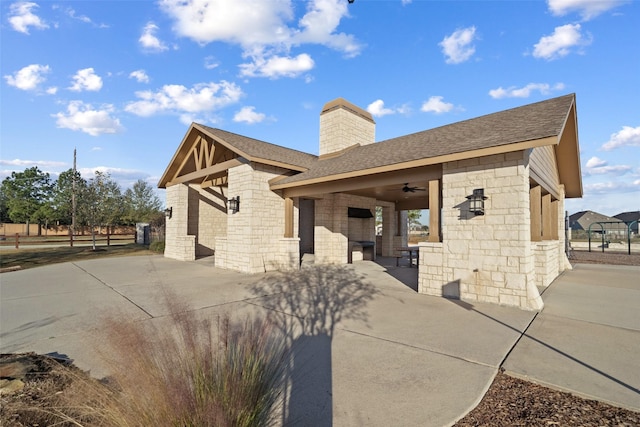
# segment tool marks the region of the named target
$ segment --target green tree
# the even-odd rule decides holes
[[[38,167],[27,168],[24,172],[12,172],[11,176],[4,179],[2,185],[2,191],[6,201],[8,216],[11,221],[17,223],[25,222],[27,225],[27,234],[29,234],[29,224],[34,221],[41,221],[44,216],[35,214],[46,204],[51,201],[53,187],[51,181],[49,173],[40,171]]]
[[[409,210],[408,213],[408,222],[409,230],[413,230],[412,229],[421,225],[419,221],[421,214],[421,210]]]
[[[151,223],[163,214],[161,213],[162,203],[156,194],[153,187],[145,181],[140,179],[134,184],[132,188],[126,190],[124,194],[125,212],[123,219],[126,224],[132,225],[138,222],[144,222]]]
[[[92,235],[93,245],[93,250],[96,250],[95,239],[95,231],[96,227],[109,226],[119,223],[124,212],[123,199],[119,185],[106,173],[96,171],[94,177],[90,179],[87,185],[79,195],[78,212],[80,221],[90,227]]]
[[[4,183],[0,181],[0,223],[5,223],[10,221],[10,219],[8,213],[7,199],[6,194],[4,188]]]
[[[53,194],[53,204],[56,214],[56,218],[61,224],[70,225],[72,224],[72,210],[73,187],[74,173],[73,169],[69,169],[61,173],[55,183]],[[79,195],[83,194],[88,183],[81,177],[80,173],[76,171],[75,173],[76,199],[78,205],[80,201]]]

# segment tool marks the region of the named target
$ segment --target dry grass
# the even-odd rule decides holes
[[[251,317],[239,322],[223,317],[214,320],[202,319],[186,307],[168,298],[171,316],[154,326],[149,322],[129,322],[113,315],[106,322],[108,355],[114,374],[108,381],[98,381],[76,369],[58,369],[55,374],[43,375],[43,381],[22,390],[23,396],[3,396],[0,424],[11,426],[43,425],[76,426],[263,426],[273,424],[283,396],[286,369],[289,357],[285,342],[268,321]],[[46,361],[42,371],[50,371],[54,361]],[[25,398],[24,393],[33,393],[34,399]]]
[[[148,255],[153,253],[145,246],[132,243],[124,245],[101,246],[94,252],[91,247],[82,246],[49,248],[9,250],[3,250],[0,253],[0,268],[20,267],[22,269],[32,268],[52,264],[108,257],[119,256]]]

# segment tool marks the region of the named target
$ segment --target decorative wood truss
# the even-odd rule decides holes
[[[228,183],[228,169],[246,162],[242,157],[220,144],[215,143],[210,137],[202,134],[198,134],[195,139],[194,143],[187,149],[176,171],[168,182],[167,186],[183,183],[188,183],[200,185],[203,188],[214,186],[226,186]]]

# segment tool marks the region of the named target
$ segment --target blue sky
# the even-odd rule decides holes
[[[78,167],[87,178],[96,170],[108,171],[125,189],[141,177],[155,186],[192,121],[317,154],[319,114],[324,103],[341,96],[373,113],[378,141],[570,93],[576,93],[584,191],[584,198],[566,202],[569,213],[589,209],[610,215],[640,208],[640,2],[619,0],[479,1],[423,1],[325,0],[305,1],[273,0],[50,1],[16,2],[1,0],[0,5],[0,178],[34,165],[54,176],[72,166],[74,146],[78,153]]]

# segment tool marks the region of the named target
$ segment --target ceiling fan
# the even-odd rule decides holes
[[[405,183],[403,189],[402,187],[402,191],[406,193],[410,192],[412,193],[416,191],[426,191],[426,189],[424,188],[420,188],[416,186],[412,187],[409,187],[408,183]]]

